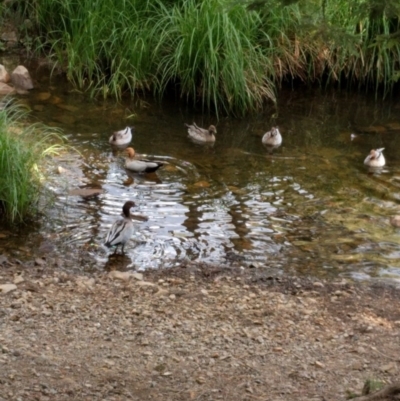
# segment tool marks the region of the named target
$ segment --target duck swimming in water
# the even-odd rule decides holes
[[[216,139],[215,135],[217,132],[216,128],[214,125],[210,125],[208,129],[205,129],[197,126],[197,125],[194,121],[192,125],[186,124],[185,125],[188,129],[188,131],[189,137],[199,142],[208,143],[214,143]]]
[[[385,158],[382,152],[386,148],[380,148],[378,149],[373,149],[371,150],[369,155],[365,158],[364,163],[366,165],[370,167],[382,167],[386,164]]]
[[[138,173],[149,173],[154,172],[166,163],[159,161],[154,161],[143,159],[139,159],[135,158],[135,150],[131,147],[126,148],[127,157],[125,160],[125,168],[131,171]]]
[[[263,135],[262,142],[264,145],[276,147],[280,146],[282,142],[282,137],[279,131],[278,127],[272,127],[270,131],[267,132]]]
[[[107,234],[104,245],[109,248],[115,247],[114,255],[120,245],[122,248],[122,253],[124,253],[124,247],[125,245],[131,237],[134,231],[134,225],[132,221],[130,212],[131,208],[135,206],[135,203],[132,201],[128,201],[123,205],[122,212],[122,217],[114,222]]]
[[[118,131],[112,132],[114,133],[110,136],[109,141],[110,144],[119,146],[121,145],[125,145],[129,144],[132,139],[132,129],[135,127],[131,127],[127,126],[125,129]]]

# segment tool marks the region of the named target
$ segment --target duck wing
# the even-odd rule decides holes
[[[105,243],[104,245],[108,247],[117,246],[121,244],[125,244],[129,240],[133,233],[133,224],[130,219],[125,218],[115,221],[109,231],[106,237]]]
[[[145,172],[146,173],[154,172],[155,171],[165,164],[165,163],[157,161],[152,161],[144,159],[134,159],[132,160],[126,160],[125,167],[129,170],[136,172],[141,173]]]

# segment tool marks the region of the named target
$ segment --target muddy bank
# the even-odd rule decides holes
[[[394,382],[398,376],[400,348],[400,299],[398,291],[389,287],[272,276],[253,282],[252,276],[228,269],[194,265],[173,270],[132,273],[108,272],[82,276],[47,269],[39,265],[26,269],[11,261],[2,265],[0,284],[15,284],[14,289],[0,295],[0,366],[1,400],[67,400],[71,399],[116,400],[318,400],[344,400],[348,392],[361,393],[365,380],[373,378],[384,383]]]

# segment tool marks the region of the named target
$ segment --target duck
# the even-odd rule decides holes
[[[279,127],[272,127],[271,130],[265,133],[262,138],[262,142],[264,145],[276,147],[280,146],[282,142],[282,137],[279,131]]]
[[[208,129],[205,129],[197,126],[197,125],[194,121],[192,125],[190,125],[185,123],[185,125],[188,129],[188,131],[189,137],[199,142],[208,143],[214,143],[216,139],[215,135],[217,132],[216,128],[214,125],[210,125]]]
[[[131,171],[138,173],[149,173],[154,172],[166,163],[159,161],[154,161],[143,159],[139,159],[135,158],[135,150],[131,147],[126,148],[127,157],[125,160],[125,168]]]
[[[372,149],[369,154],[364,160],[364,164],[370,167],[382,167],[386,164],[385,158],[382,152],[386,148],[380,148],[378,149]]]
[[[134,129],[134,127],[129,127],[128,125],[125,129],[118,131],[113,132],[109,139],[109,143],[113,145],[121,146],[122,145],[126,145],[130,143],[132,139],[132,129]]]
[[[107,234],[104,245],[109,248],[115,247],[114,255],[120,245],[122,248],[122,254],[124,254],[124,247],[125,245],[131,237],[134,231],[134,225],[132,221],[130,212],[131,208],[136,206],[133,201],[126,201],[122,208],[122,218],[120,218],[113,223],[110,229]]]

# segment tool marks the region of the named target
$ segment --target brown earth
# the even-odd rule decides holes
[[[16,289],[0,294],[0,400],[161,400],[165,401],[208,400],[282,400],[289,401],[344,400],[350,394],[360,394],[366,380],[371,379],[386,384],[399,381],[400,343],[400,290],[388,286],[268,275],[256,269],[245,270],[192,264],[174,269],[138,273],[103,272],[81,275],[48,268],[42,259],[28,267],[3,258],[0,262],[0,285],[15,283]]]

